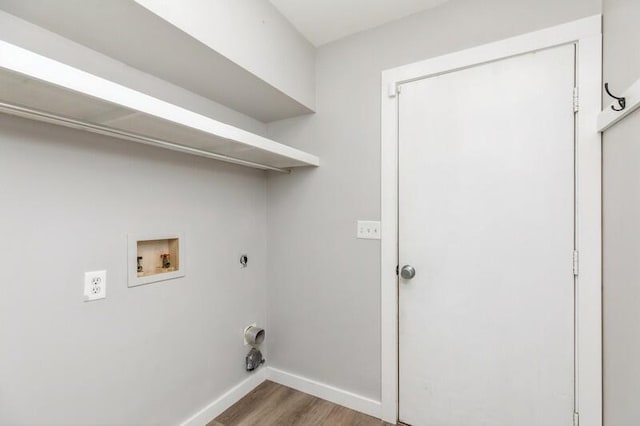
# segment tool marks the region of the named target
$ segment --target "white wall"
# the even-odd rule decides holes
[[[0,224],[2,271],[0,282],[0,424],[178,424],[248,376],[244,369],[243,327],[255,321],[264,325],[266,318],[265,270],[266,266],[266,178],[263,172],[0,114]],[[187,274],[185,278],[132,288],[127,287],[127,233],[185,231]],[[83,272],[107,269],[107,299],[83,302]],[[241,253],[249,253],[250,267],[241,270],[238,259]]]
[[[640,227],[638,223],[640,212],[640,111],[637,111],[604,134],[603,146],[604,222],[604,293],[603,297],[604,325],[604,409],[606,426],[636,426],[640,417],[640,405],[637,400],[640,393],[640,272]],[[614,95],[622,92],[640,77],[640,3],[636,0],[604,0],[604,81],[609,83]],[[605,105],[612,101],[605,95]]]
[[[279,12],[268,0],[218,0],[214,2],[209,0],[183,0],[179,1],[155,0],[134,0],[138,3],[262,79],[310,109],[314,110],[315,100],[314,57],[315,49]]]
[[[246,377],[242,329],[253,321],[266,326],[266,176],[263,172],[0,114],[0,257],[4,263],[0,289],[0,424],[175,424],[185,420]],[[268,131],[263,123],[22,20],[0,11],[0,38],[192,110],[263,135]],[[134,288],[127,288],[127,233],[159,233],[186,232],[186,278]],[[83,302],[83,272],[102,269],[108,272],[107,299],[88,303]],[[249,253],[250,267],[240,270],[239,254]]]
[[[3,240],[0,255],[5,265],[0,287],[0,424],[168,424],[183,421],[246,377],[243,367],[245,348],[242,339],[242,327],[253,322],[266,324],[266,176],[261,172],[90,134],[0,115],[0,234]],[[4,13],[0,12],[0,38],[149,94],[260,134],[266,134],[265,124]],[[167,232],[186,232],[188,275],[183,279],[128,289],[127,284],[127,233]],[[100,269],[108,270],[107,300],[83,303],[83,272]],[[240,271],[238,259],[242,252],[250,253],[250,267]]]
[[[266,324],[266,176],[263,172],[0,114],[0,237],[0,256],[5,265],[0,283],[0,424],[175,424],[186,419],[248,376],[244,369],[243,327],[254,322]],[[149,94],[260,134],[266,134],[265,124],[0,11],[0,38]],[[188,275],[182,279],[128,289],[127,284],[127,233],[186,232]],[[102,269],[108,270],[107,299],[89,303],[83,301],[83,272]],[[241,271],[238,260],[241,253],[249,253],[250,267]]]
[[[284,142],[315,153],[322,159],[322,166],[316,170],[301,170],[288,177],[270,175],[268,181],[268,228],[269,232],[268,299],[270,365],[375,399],[380,399],[380,307],[379,242],[355,239],[356,219],[379,219],[380,212],[380,72],[385,69],[566,22],[602,12],[600,0],[532,0],[522,1],[500,0],[453,0],[441,6],[319,48],[316,61],[317,99],[315,115],[273,123],[269,126],[271,136]]]

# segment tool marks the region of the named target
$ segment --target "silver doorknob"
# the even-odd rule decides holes
[[[400,274],[403,279],[411,279],[415,277],[416,272],[414,268],[412,266],[408,265],[404,265],[401,269],[401,270]]]

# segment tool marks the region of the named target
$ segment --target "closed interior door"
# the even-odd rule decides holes
[[[573,266],[575,202],[574,125],[575,47],[567,45],[464,69],[402,85],[399,101],[399,264],[415,268],[415,278],[399,280],[399,420],[415,426],[571,426],[574,408],[574,283]]]

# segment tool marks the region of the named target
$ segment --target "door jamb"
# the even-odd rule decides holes
[[[398,253],[397,201],[398,197],[398,91],[401,84],[538,50],[572,43],[576,43],[576,71],[580,106],[576,118],[576,154],[579,166],[576,175],[576,199],[578,215],[576,219],[577,249],[580,255],[580,270],[577,279],[577,307],[576,408],[579,414],[581,426],[602,426],[602,366],[601,215],[601,157],[602,153],[601,136],[597,129],[597,117],[601,109],[602,55],[601,14],[542,30],[388,70],[382,72],[381,153],[381,398],[383,420],[394,423],[398,420],[398,282],[396,272]]]

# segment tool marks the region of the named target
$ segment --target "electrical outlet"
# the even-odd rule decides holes
[[[84,293],[85,301],[90,301],[105,298],[106,296],[106,271],[100,271],[86,272],[84,280]]]
[[[380,240],[380,221],[357,221],[357,239],[375,239]]]

